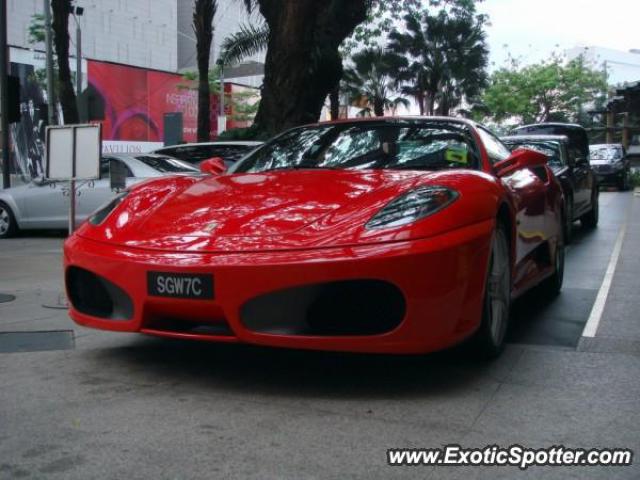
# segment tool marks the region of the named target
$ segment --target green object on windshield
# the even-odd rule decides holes
[[[467,165],[468,163],[468,152],[466,148],[460,147],[448,147],[445,152],[445,159],[447,162],[456,163]]]

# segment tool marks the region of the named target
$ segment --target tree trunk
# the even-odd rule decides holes
[[[374,98],[373,101],[374,114],[378,117],[384,116],[384,102],[382,99]]]
[[[440,116],[449,116],[450,110],[450,105],[449,98],[447,94],[443,94],[439,103],[437,110],[437,114]]]
[[[334,87],[329,94],[330,106],[330,114],[332,120],[336,120],[340,118],[340,89],[339,84]]]
[[[72,11],[71,0],[51,0],[52,16],[52,28],[54,35],[54,42],[55,52],[57,56],[59,89],[59,99],[61,104],[63,115],[63,120],[65,124],[75,124],[79,122],[75,91],[72,81],[69,63],[69,41],[68,24],[69,16]]]
[[[193,20],[193,28],[196,38],[197,61],[198,73],[198,105],[197,128],[197,138],[198,142],[203,142],[210,141],[210,132],[211,128],[210,115],[210,94],[209,77],[210,52],[213,35],[213,20],[217,7],[217,0],[196,0],[194,7]],[[225,95],[222,90],[219,95]]]
[[[415,98],[419,108],[419,113],[422,117],[425,113],[425,96],[423,92],[419,91],[415,94]]]
[[[269,26],[270,33],[265,64],[265,72],[260,107],[255,120],[256,129],[262,136],[270,136],[290,127],[317,121],[326,98],[329,93],[338,83],[342,75],[342,60],[338,51],[339,45],[366,17],[369,0],[329,0],[325,1],[309,0],[258,0],[261,12]]]
[[[432,116],[434,115],[435,105],[435,94],[430,94],[428,95],[427,104],[427,114],[428,116]]]

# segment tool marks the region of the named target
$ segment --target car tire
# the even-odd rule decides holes
[[[618,181],[618,190],[622,191],[626,191],[628,187],[628,175],[626,171]]]
[[[543,286],[549,297],[554,297],[558,295],[562,288],[564,276],[565,258],[565,253],[566,244],[563,237],[563,232],[560,230],[554,251],[554,256],[553,265],[554,271],[552,275],[545,280]]]
[[[502,352],[510,315],[511,295],[511,257],[506,227],[498,223],[492,242],[486,279],[481,323],[472,340],[471,344],[478,356],[485,359],[496,358]]]
[[[624,186],[624,191],[627,191],[631,189],[631,175],[630,171],[627,171],[625,175]]]
[[[565,207],[564,224],[564,239],[565,245],[570,244],[573,236],[573,225],[574,221],[573,216],[574,212],[573,207],[573,198],[568,195]]]
[[[580,218],[583,227],[591,229],[597,227],[599,219],[599,192],[596,188],[592,195],[592,206],[591,210]]]
[[[4,202],[0,201],[0,239],[9,238],[14,236],[18,233],[18,228],[15,216],[12,211],[10,207]]]

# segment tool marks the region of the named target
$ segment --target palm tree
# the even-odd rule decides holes
[[[448,67],[449,73],[442,86],[440,94],[440,100],[437,114],[448,115],[451,109],[459,106],[463,100],[471,104],[475,103],[483,88],[487,85],[488,79],[486,68],[488,63],[488,49],[486,43],[486,36],[482,24],[482,17],[474,17],[469,15],[452,18],[449,22],[449,32]]]
[[[487,81],[486,71],[488,52],[483,25],[486,17],[479,15],[474,15],[475,9],[450,11],[442,10],[436,15],[425,14],[421,18],[411,15],[404,16],[406,32],[394,31],[389,36],[390,41],[388,48],[397,55],[407,59],[408,65],[402,73],[402,79],[406,83],[402,89],[404,93],[414,97],[419,106],[421,113],[447,115],[465,99],[470,100],[477,96]]]
[[[202,142],[210,140],[210,96],[209,75],[210,53],[213,36],[213,21],[217,8],[217,0],[195,0],[193,16],[193,28],[196,38],[196,43],[198,74],[198,103],[197,136],[198,141]]]
[[[68,20],[73,8],[71,0],[51,0],[52,16],[52,28],[54,35],[54,45],[58,63],[58,77],[59,99],[62,107],[64,124],[73,124],[78,123],[79,119],[76,101],[76,96],[72,81],[71,73],[69,65],[69,45]]]
[[[221,54],[220,58],[225,66],[240,63],[246,58],[267,50],[270,32],[268,25],[263,22],[257,25],[247,24],[242,24],[237,32],[225,38],[221,46]]]
[[[344,90],[352,102],[360,102],[366,105],[363,113],[373,112],[376,116],[383,116],[386,108],[396,108],[399,104],[408,105],[408,101],[403,97],[397,94],[397,82],[393,75],[403,68],[405,63],[404,59],[381,48],[368,48],[353,55],[351,59],[353,65],[345,69],[343,77]]]

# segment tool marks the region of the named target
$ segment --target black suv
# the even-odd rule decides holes
[[[565,198],[565,242],[569,242],[572,235],[572,225],[575,220],[580,220],[584,226],[591,228],[597,226],[599,214],[599,193],[597,181],[589,162],[589,147],[587,134],[585,129],[579,125],[558,123],[542,123],[515,128],[511,136],[502,138],[506,145],[513,150],[519,146],[536,149],[549,156],[549,165],[562,184]]]
[[[624,147],[620,144],[599,144],[590,146],[590,163],[595,172],[599,184],[607,184],[612,183],[618,186],[619,190],[628,190],[630,186],[631,167],[630,160]]]

